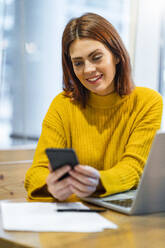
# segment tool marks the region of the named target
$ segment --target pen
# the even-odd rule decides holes
[[[58,209],[55,211],[60,212],[104,212],[107,210],[103,209],[76,209],[72,208],[74,209],[70,208],[72,209]]]

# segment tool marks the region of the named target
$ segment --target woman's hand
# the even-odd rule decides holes
[[[60,177],[64,175],[66,173],[71,171],[71,167],[67,165],[62,167],[63,168],[57,169],[54,173],[52,170],[50,165],[49,163],[48,167],[50,171],[50,172],[47,178],[46,183],[47,181],[47,186],[48,190],[54,198],[59,199],[57,200],[63,201],[67,199],[72,193],[72,191],[70,187],[70,183],[69,178],[71,177],[68,177],[64,179],[59,181]]]
[[[99,171],[90,166],[89,166],[78,165],[74,167],[74,170],[70,170],[69,173],[71,177],[67,178],[70,183],[70,187],[71,191],[79,197],[85,197],[89,196],[96,191],[97,186],[99,185],[100,177]]]

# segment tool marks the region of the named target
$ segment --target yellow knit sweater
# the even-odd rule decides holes
[[[25,187],[28,193],[28,199],[35,200],[51,201],[54,198],[46,191],[46,179],[49,173],[47,166],[48,160],[44,150],[47,148],[72,148],[76,151],[80,164],[85,165],[89,165],[99,170],[102,184],[106,193],[101,195],[102,196],[119,192],[125,191],[137,186],[149,153],[150,148],[155,134],[160,127],[162,112],[162,97],[156,91],[142,87],[136,87],[131,94],[121,98],[116,92],[106,96],[101,96],[91,93],[88,103],[84,110],[81,106],[70,101],[70,98],[66,97],[61,93],[55,97],[43,121],[42,131],[35,154],[33,163],[31,167],[27,172],[25,180]]]

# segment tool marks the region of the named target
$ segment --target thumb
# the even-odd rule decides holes
[[[48,168],[50,172],[53,172],[52,168],[49,162],[48,164]]]

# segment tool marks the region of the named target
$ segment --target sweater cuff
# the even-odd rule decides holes
[[[60,202],[56,199],[48,192],[47,187],[46,181],[48,174],[49,176],[49,171],[47,167],[43,167],[37,168],[34,167],[33,169],[28,171],[26,175],[27,179],[25,182],[25,188],[26,188],[28,193],[27,200],[27,201],[52,202]],[[73,194],[67,198],[64,202],[76,202],[81,200]]]
[[[50,202],[55,201],[55,200],[47,190],[46,183],[46,179],[49,173],[49,172],[48,168],[42,167],[39,168],[41,169],[34,168],[30,171],[27,172],[26,177],[28,180],[25,181],[25,188],[26,188],[28,193],[27,200],[30,201],[48,201]]]
[[[129,169],[129,174],[127,168],[123,169],[120,168],[120,172],[116,165],[116,167],[111,168],[113,169],[99,171],[100,173],[100,179],[103,186],[105,190],[105,193],[99,195],[101,196],[98,197],[104,197],[108,195],[114,194],[122,192],[129,190],[137,185],[139,180],[139,176],[135,175],[135,173],[134,171]]]

